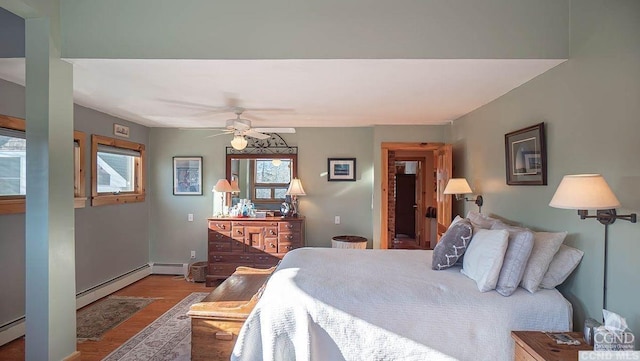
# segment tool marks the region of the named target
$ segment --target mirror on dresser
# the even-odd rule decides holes
[[[290,146],[277,134],[271,133],[268,139],[260,140],[253,138],[248,138],[249,144],[242,150],[237,150],[232,147],[226,147],[226,178],[232,183],[236,181],[241,192],[232,194],[230,206],[234,205],[241,199],[250,199],[256,206],[257,210],[265,210],[276,211],[280,209],[280,205],[285,199],[285,194],[292,179],[297,177],[297,147]]]

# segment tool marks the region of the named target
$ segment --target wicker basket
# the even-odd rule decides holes
[[[194,282],[205,282],[206,280],[207,271],[208,265],[207,267],[207,262],[196,262],[191,265],[190,270],[191,276]]]

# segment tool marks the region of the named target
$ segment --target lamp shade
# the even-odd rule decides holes
[[[549,205],[555,208],[584,210],[599,210],[614,209],[620,206],[620,202],[612,191],[604,178],[599,174],[580,174],[578,175],[568,175],[564,176],[557,189]]]
[[[244,136],[240,135],[235,135],[231,142],[232,147],[237,150],[241,150],[245,149],[248,143]]]
[[[294,178],[289,185],[289,187],[285,195],[302,196],[306,195],[306,194],[302,186],[300,179],[296,178]]]
[[[230,184],[227,179],[219,179],[217,183],[215,185],[213,190],[217,192],[233,192],[233,190]]]
[[[233,193],[239,193],[240,191],[239,184],[237,180],[238,179],[235,179],[231,181],[230,185]]]
[[[472,191],[468,183],[465,178],[451,178],[448,182],[443,193],[444,194],[471,194]]]

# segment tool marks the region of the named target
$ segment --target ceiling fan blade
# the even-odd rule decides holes
[[[225,135],[233,134],[233,131],[225,131],[223,132],[207,136],[204,138],[210,138],[218,136]]]
[[[253,130],[258,132],[265,133],[284,133],[282,134],[288,133],[292,134],[296,132],[294,128],[253,128]]]
[[[243,135],[256,138],[259,139],[267,139],[271,137],[269,135],[257,132],[251,128],[243,133]]]

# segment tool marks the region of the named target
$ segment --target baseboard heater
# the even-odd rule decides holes
[[[185,263],[151,263],[151,273],[154,274],[173,275],[177,275],[188,276],[189,270],[189,265]]]
[[[113,278],[76,294],[76,310],[91,303],[131,284],[151,274],[151,264],[146,264],[135,269]],[[23,316],[1,325],[0,326],[0,346],[24,335],[26,331],[25,316]]]

